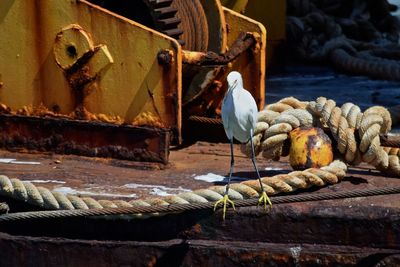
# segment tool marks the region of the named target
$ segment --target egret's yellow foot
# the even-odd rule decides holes
[[[235,206],[233,201],[229,199],[229,198],[228,194],[225,194],[222,199],[218,200],[214,205],[214,212],[218,206],[222,203],[223,207],[223,221],[225,218],[227,208],[227,204],[229,203],[235,211]]]
[[[261,197],[259,198],[258,205],[264,204],[264,207],[266,210],[267,206],[267,202],[272,208],[272,204],[268,196],[264,190],[261,194]]]

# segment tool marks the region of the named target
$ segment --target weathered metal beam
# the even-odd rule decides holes
[[[64,118],[58,118],[38,117],[2,114],[0,117],[0,146],[12,150],[26,149],[32,151],[51,151],[62,154],[73,154],[86,156],[105,157],[139,161],[147,161],[167,163],[168,161],[170,138],[170,130],[146,127],[140,127],[128,125],[118,125],[94,121],[72,120]]]
[[[245,51],[253,46],[257,43],[256,38],[251,33],[247,33],[241,32],[238,37],[226,53],[222,54],[218,54],[212,51],[204,52],[187,51],[183,50],[182,53],[182,59],[184,64],[198,65],[201,66],[225,65],[231,62],[241,55]]]
[[[0,266],[45,266],[49,265],[62,266],[322,266],[376,266],[383,264],[382,266],[397,266],[400,262],[400,251],[388,249],[369,249],[354,247],[346,247],[327,245],[322,246],[317,244],[290,244],[238,242],[194,240],[177,239],[159,242],[109,241],[58,239],[14,236],[0,233],[0,248],[5,256],[0,258]]]
[[[215,212],[211,210],[199,210],[177,214],[172,214],[144,219],[128,220],[123,217],[113,216],[113,217],[90,219],[86,218],[38,219],[15,221],[5,221],[0,223],[2,231],[17,235],[49,236],[70,238],[77,237],[84,239],[111,240],[159,241],[177,238],[222,241],[286,243],[300,243],[364,247],[400,250],[400,225],[399,208],[382,206],[378,203],[396,202],[398,195],[378,196],[363,198],[362,205],[357,205],[357,201],[350,202],[345,200],[340,204],[334,201],[326,201],[276,205],[269,211],[256,207],[238,208],[236,212],[230,209],[227,214],[227,219],[222,221],[221,211]]]
[[[16,112],[20,109],[28,108],[35,109],[42,106],[59,115],[70,115],[74,112],[84,109],[96,116],[118,117],[125,123],[130,124],[149,114],[167,128],[175,128],[177,140],[180,136],[181,122],[181,98],[182,72],[181,47],[177,41],[163,34],[86,1],[54,1],[50,0],[36,1],[7,1],[5,8],[1,9],[0,31],[3,35],[0,39],[0,62],[8,62],[0,65],[0,102],[10,108],[11,112]],[[157,60],[158,53],[167,49],[172,60],[168,66],[160,65]],[[55,14],[64,14],[56,17]]]

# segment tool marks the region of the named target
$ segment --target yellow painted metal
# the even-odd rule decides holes
[[[220,0],[201,0],[201,3],[204,9],[207,20],[209,32],[208,41],[208,51],[212,51],[218,53],[224,53],[227,49],[227,35],[226,24],[223,7],[221,4]],[[183,107],[196,97],[212,86],[213,81],[219,78],[219,75],[223,75],[223,70],[219,67],[208,66],[197,67],[190,66],[186,69],[184,64],[184,72],[187,76],[183,78],[191,80],[189,81],[187,88],[183,88],[184,92],[183,99]]]
[[[89,118],[105,121],[144,124],[148,122],[155,126],[176,128],[180,137],[182,106],[182,49],[176,40],[126,18],[92,4],[85,0],[45,0],[37,1],[15,0],[2,0],[0,11],[0,104],[6,104],[12,111],[25,110],[34,115],[35,108],[46,109],[64,115],[79,114],[74,112],[80,107],[92,114]],[[219,0],[201,0],[207,19],[209,34],[208,50],[223,54],[242,32],[251,32],[258,36],[258,43],[251,53],[245,52],[229,66],[208,66],[200,67],[191,75],[185,76],[188,87],[200,88],[194,93],[199,94],[210,88],[210,96],[215,96],[214,89],[219,91],[219,96],[208,101],[217,108],[223,96],[221,88],[226,88],[225,77],[230,70],[238,70],[243,74],[245,86],[253,95],[261,109],[264,105],[266,31],[263,25],[238,13],[223,7]],[[157,57],[162,50],[169,59],[168,63],[162,62]]]
[[[231,63],[221,66],[208,66],[196,67],[200,70],[193,79],[188,91],[183,88],[185,92],[183,98],[183,106],[188,115],[209,116],[208,114],[219,115],[222,101],[227,88],[226,77],[229,72],[235,70],[241,72],[243,76],[245,88],[251,92],[255,99],[260,109],[264,107],[265,95],[265,70],[266,32],[265,28],[262,24],[257,22],[227,8],[221,6],[222,16],[221,22],[225,25],[224,36],[226,43],[225,49],[222,46],[220,51],[226,52],[243,32],[250,32],[257,37],[257,43],[251,51],[245,51]],[[190,52],[185,51],[187,56]]]
[[[61,68],[65,70],[71,67],[75,64],[77,60],[87,53],[94,50],[93,42],[89,36],[87,32],[78,25],[72,24],[64,28],[61,32],[56,35],[56,39],[53,48],[54,53],[56,62]]]
[[[76,108],[76,100],[64,72],[75,63],[81,56],[94,47],[98,48],[86,66],[88,72],[96,75],[96,79],[87,85],[84,106],[90,113],[121,117],[125,122],[130,123],[143,112],[158,117],[164,126],[181,129],[181,83],[182,79],[181,48],[176,40],[83,0],[45,0],[37,1],[15,0],[2,0],[0,11],[0,83],[0,102],[15,110],[28,106],[34,108],[41,105],[63,114],[70,114]],[[171,62],[167,67],[158,63],[157,56],[161,50],[171,51]],[[69,41],[76,50],[76,58],[70,57],[71,51],[55,51],[66,48]],[[64,46],[56,47],[57,36],[63,29]],[[71,31],[72,24],[78,27],[79,31]],[[60,55],[59,64],[56,63],[56,55]],[[60,66],[60,61],[64,60]]]
[[[267,44],[268,48],[267,53],[267,61],[268,65],[272,60],[275,65],[279,64],[277,56],[277,48],[286,40],[286,0],[221,0],[223,5],[257,21],[261,22],[268,30],[268,37]]]
[[[85,70],[84,74],[86,79],[96,79],[96,77],[101,77],[101,71],[112,64],[114,61],[106,45],[103,44],[95,46],[88,33],[77,24],[73,24],[66,27],[59,32],[56,37],[53,48],[53,51],[56,62],[60,68],[67,72],[79,64],[84,65],[85,66],[80,68]],[[76,79],[83,78],[78,76],[77,75]],[[71,87],[71,81],[69,81],[70,85]],[[76,90],[76,88],[72,88],[71,89]]]
[[[242,74],[244,82],[244,87],[251,92],[257,103],[259,108],[260,109],[264,107],[265,95],[265,74],[266,68],[265,63],[267,39],[267,33],[265,27],[260,23],[229,9],[224,7],[223,9],[227,26],[227,42],[229,47],[236,39],[240,32],[251,32],[258,37],[257,44],[253,49],[251,57],[247,52],[241,55],[230,65],[230,69],[239,71]]]
[[[248,0],[221,0],[222,5],[226,7],[242,14],[244,13],[248,4]]]
[[[284,40],[286,35],[286,1],[284,0],[279,1],[273,0],[220,0],[224,6],[242,14],[251,18],[263,24],[267,28],[268,32],[268,39],[276,41],[280,40]]]
[[[295,169],[318,168],[329,165],[333,159],[333,154],[332,150],[331,141],[321,128],[298,128],[290,132],[290,138],[291,142],[290,149],[289,158],[291,166]]]
[[[226,50],[227,40],[226,31],[226,27],[223,9],[220,0],[201,0],[201,3],[204,9],[207,20],[209,32],[209,39],[208,50],[219,53],[224,53]]]

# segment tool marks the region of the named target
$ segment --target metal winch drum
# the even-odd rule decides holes
[[[168,159],[168,148],[172,143],[179,144],[182,140],[182,122],[193,116],[218,119],[222,100],[226,89],[225,77],[229,71],[236,70],[242,73],[246,88],[252,93],[260,108],[264,105],[266,30],[262,24],[224,7],[216,0],[139,0],[135,1],[121,0],[112,1],[102,0],[42,0],[30,1],[19,0],[5,2],[0,19],[0,48],[0,61],[8,64],[0,64],[0,146],[10,149],[20,149],[116,158],[167,163]]]

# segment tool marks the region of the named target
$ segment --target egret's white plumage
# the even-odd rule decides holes
[[[247,90],[243,88],[243,82],[240,72],[233,71],[227,76],[228,86],[228,91],[224,99],[222,106],[222,119],[226,134],[230,141],[233,137],[243,143],[249,140],[255,127],[257,120],[257,115],[258,111],[256,103],[253,97]]]
[[[221,112],[222,119],[225,131],[227,136],[230,141],[231,155],[231,161],[228,182],[225,193],[222,199],[216,202],[214,206],[214,210],[221,202],[223,205],[223,219],[225,216],[227,203],[230,203],[234,209],[234,203],[229,198],[228,193],[234,165],[233,138],[234,138],[243,143],[250,140],[252,149],[252,155],[251,159],[260,183],[261,192],[261,196],[258,203],[264,203],[265,209],[267,201],[271,206],[271,203],[263,187],[260,175],[255,160],[254,145],[252,139],[253,132],[257,122],[257,115],[258,111],[256,103],[253,97],[247,90],[243,88],[243,82],[240,72],[233,71],[227,76],[228,86],[228,90],[223,101]]]

